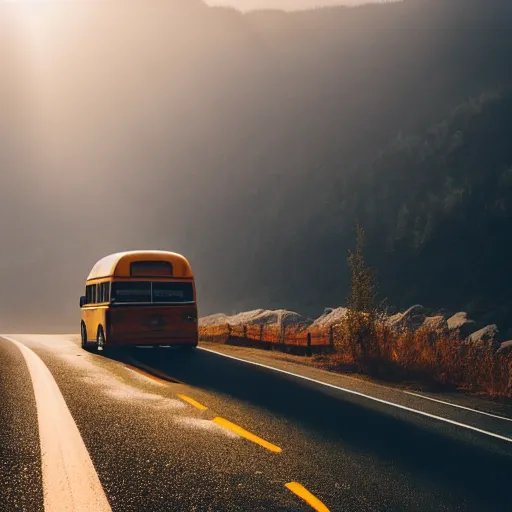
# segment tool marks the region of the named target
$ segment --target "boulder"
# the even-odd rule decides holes
[[[440,316],[433,316],[425,318],[421,328],[430,331],[438,333],[448,333],[448,325],[446,320],[444,316],[438,315]]]
[[[483,346],[487,345],[495,349],[498,349],[500,345],[499,338],[499,331],[497,325],[493,324],[485,327],[473,333],[465,339],[470,344],[476,345]]]
[[[227,318],[227,322],[231,325],[235,326],[240,325],[248,325],[262,323],[273,323],[277,321],[277,314],[269,310],[260,309],[250,310],[251,311],[242,312],[232,315]]]
[[[234,326],[247,325],[264,325],[273,324],[288,327],[286,326],[293,325],[299,327],[305,327],[310,325],[313,321],[312,319],[295,312],[281,309],[277,310],[256,309],[251,311],[243,312],[230,316],[223,314],[217,314],[202,318],[198,321],[200,326],[209,326],[227,324]]]
[[[506,341],[501,343],[497,351],[497,354],[501,355],[505,355],[512,354],[512,340],[508,341]]]
[[[209,326],[221,325],[226,324],[229,317],[228,315],[221,313],[217,314],[213,314],[199,319],[199,325],[204,327]]]
[[[397,313],[388,317],[387,321],[390,326],[392,326],[398,323],[402,318],[403,313]]]
[[[278,322],[283,326],[293,326],[301,328],[304,328],[309,326],[313,323],[313,319],[296,312],[287,310],[275,310],[278,314]]]
[[[335,308],[327,307],[325,307],[323,312],[322,315],[315,320],[312,325],[314,325],[318,323],[323,323],[324,321],[328,321],[327,319],[335,310]]]
[[[450,332],[457,331],[462,338],[466,338],[477,330],[477,326],[475,321],[468,318],[467,312],[459,312],[447,319],[447,325]]]
[[[394,330],[402,330],[406,329],[414,331],[423,325],[425,319],[429,313],[429,310],[420,305],[414,305],[404,312],[403,313],[399,313],[388,318],[388,323]]]
[[[310,327],[313,329],[325,329],[340,323],[346,315],[348,310],[347,308],[340,307],[338,308],[325,308],[324,313],[313,322]]]

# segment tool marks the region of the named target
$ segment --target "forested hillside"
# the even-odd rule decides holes
[[[375,261],[379,263],[383,286],[402,306],[418,301],[453,309],[464,308],[476,318],[506,324],[511,322],[512,306],[509,278],[512,271],[512,263],[508,255],[511,247],[512,217],[512,92],[507,90],[488,92],[465,102],[451,112],[441,121],[419,135],[400,135],[369,165],[347,180],[344,208],[367,226]],[[353,189],[358,190],[357,197],[349,193]]]

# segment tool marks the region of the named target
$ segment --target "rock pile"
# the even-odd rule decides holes
[[[459,312],[452,315],[443,310],[439,311],[431,311],[421,305],[413,305],[405,311],[388,317],[387,322],[394,329],[398,331],[408,330],[415,331],[421,328],[427,329],[434,339],[441,334],[455,334],[469,344],[480,346],[489,346],[494,350],[501,354],[512,350],[512,342],[506,339],[508,334],[501,333],[496,325],[479,325],[464,312]],[[336,308],[325,308],[321,316],[315,320],[295,312],[282,309],[276,310],[258,309],[239,313],[235,315],[216,314],[201,318],[199,322],[200,326],[209,326],[229,324],[233,326],[242,325],[277,325],[283,327],[294,326],[300,329],[327,329],[342,322],[347,313],[347,308],[340,307]]]

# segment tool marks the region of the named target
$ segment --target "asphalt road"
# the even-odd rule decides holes
[[[483,400],[428,395],[423,397],[348,377],[335,375],[239,348],[221,347],[222,354],[200,349],[190,355],[167,349],[139,349],[126,353],[91,354],[80,350],[78,336],[11,335],[0,338],[0,511],[200,511],[511,511],[512,497],[510,487],[512,472],[512,414]]]

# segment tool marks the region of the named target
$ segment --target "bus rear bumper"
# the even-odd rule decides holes
[[[108,339],[106,345],[112,347],[135,347],[139,346],[144,347],[194,347],[198,345],[198,338],[181,338],[177,339],[173,338],[167,338],[143,337],[136,336],[138,337],[117,337]]]

